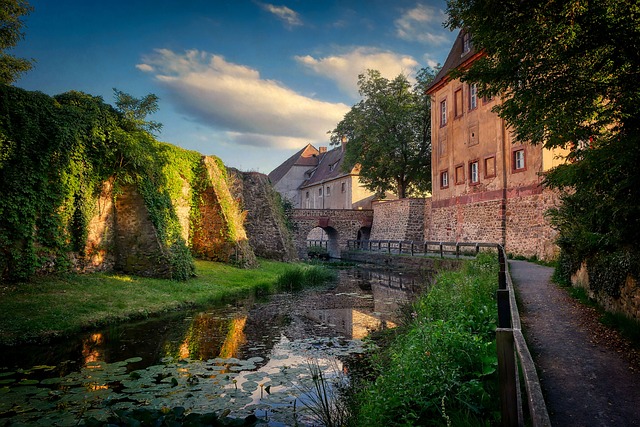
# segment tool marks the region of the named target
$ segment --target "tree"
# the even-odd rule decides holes
[[[365,187],[381,196],[388,191],[395,192],[400,199],[428,191],[431,187],[431,176],[430,103],[424,88],[435,77],[433,70],[424,68],[418,74],[416,84],[412,87],[405,75],[401,74],[392,80],[385,79],[377,70],[369,70],[364,74],[359,75],[358,86],[362,100],[353,106],[343,119],[331,133],[331,144],[346,143],[344,167],[350,169],[358,164],[361,181]]]
[[[26,0],[0,0],[0,84],[10,84],[16,80],[21,74],[32,68],[32,61],[16,57],[5,52],[5,50],[12,48],[24,37],[24,33],[21,31],[23,24],[21,17],[30,13],[33,9]]]
[[[516,141],[573,149],[566,164],[551,171],[545,178],[546,185],[561,191],[562,205],[549,213],[560,234],[558,242],[564,255],[571,259],[572,271],[583,261],[601,252],[620,250],[638,251],[640,239],[640,177],[636,170],[640,161],[640,54],[640,2],[629,0],[604,0],[580,2],[574,0],[546,1],[448,0],[449,28],[463,28],[471,34],[475,47],[486,55],[461,73],[462,80],[478,83],[480,96],[500,96],[504,101],[494,109],[512,128]]]
[[[138,130],[142,130],[152,134],[160,131],[163,125],[158,122],[145,120],[147,116],[158,111],[158,105],[159,97],[152,93],[140,98],[136,98],[129,94],[113,88],[115,100],[116,108],[119,112],[123,114],[125,121],[124,126],[128,131]]]

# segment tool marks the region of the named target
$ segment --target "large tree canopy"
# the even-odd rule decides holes
[[[0,0],[0,84],[9,84],[13,82],[24,72],[28,71],[32,66],[32,62],[22,58],[18,58],[5,52],[8,49],[15,47],[20,40],[24,37],[22,30],[23,23],[21,17],[31,12],[33,8],[25,0]]]
[[[592,1],[448,0],[449,28],[464,28],[471,34],[475,48],[487,54],[462,73],[463,80],[476,82],[482,96],[501,96],[504,102],[495,109],[511,127],[517,140],[552,147],[570,147],[572,151],[566,164],[550,172],[544,180],[548,186],[562,190],[562,205],[550,214],[560,233],[558,242],[566,259],[570,260],[569,273],[586,260],[594,265],[602,253],[621,251],[628,254],[638,250],[640,238],[640,176],[637,172],[640,158],[640,5],[636,0],[604,0]],[[621,256],[620,272],[634,272],[627,256]]]
[[[392,80],[384,78],[377,70],[370,70],[359,76],[358,86],[362,100],[353,106],[343,119],[331,133],[332,144],[346,143],[345,160],[344,164],[347,169],[359,164],[361,182],[370,190],[382,195],[386,192],[393,192],[401,198],[419,194],[431,189],[431,175],[430,104],[424,88],[435,77],[432,69],[422,69],[418,74],[416,84],[412,87],[406,76],[401,74]]]

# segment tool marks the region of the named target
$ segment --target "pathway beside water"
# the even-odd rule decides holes
[[[577,302],[565,291],[549,281],[554,269],[523,261],[509,261],[511,276],[519,298],[523,329],[536,364],[552,425],[557,426],[640,426],[640,374],[621,353],[594,338],[594,330],[600,327],[586,308]]]

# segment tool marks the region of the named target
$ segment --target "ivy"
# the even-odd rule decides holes
[[[87,240],[89,223],[94,214],[97,199],[104,181],[113,180],[115,198],[125,185],[135,185],[142,195],[175,279],[183,280],[194,274],[194,264],[182,234],[173,201],[185,198],[189,204],[190,194],[183,198],[182,191],[186,184],[193,187],[200,176],[195,173],[201,160],[200,154],[159,142],[143,129],[133,128],[123,115],[98,97],[73,91],[53,97],[0,84],[0,279],[14,281],[26,280],[39,271],[65,271],[71,266],[68,256],[72,251],[83,257]]]

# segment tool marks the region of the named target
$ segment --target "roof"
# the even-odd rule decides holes
[[[309,187],[330,180],[349,175],[349,173],[343,172],[341,168],[344,158],[344,151],[342,146],[340,146],[331,150],[321,154],[318,166],[311,171],[311,177],[301,184],[300,188]]]
[[[434,92],[449,81],[449,73],[454,70],[462,66],[466,66],[478,57],[479,55],[472,43],[469,52],[463,52],[465,34],[467,34],[465,30],[461,30],[458,35],[442,67],[433,80],[427,87],[426,92],[430,94]]]
[[[303,166],[314,167],[318,164],[319,158],[318,160],[319,151],[312,144],[307,144],[306,146],[297,152],[267,175],[273,184],[274,184],[281,180],[292,167],[297,166]]]

